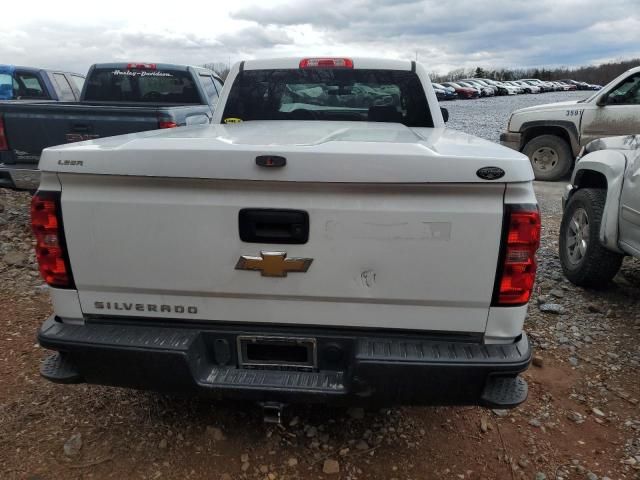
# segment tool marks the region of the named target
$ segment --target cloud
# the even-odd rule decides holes
[[[602,0],[567,1],[545,0],[529,1],[497,0],[482,2],[465,0],[435,1],[338,1],[297,0],[293,5],[239,9],[231,14],[232,18],[253,22],[259,25],[287,28],[304,24],[326,39],[327,46],[345,45],[354,46],[365,51],[395,51],[397,56],[412,57],[417,51],[421,59],[439,68],[449,65],[466,66],[482,62],[487,66],[575,65],[608,56],[640,54],[640,30],[636,27],[640,19],[640,11],[635,4],[637,0],[610,0],[603,9]],[[624,22],[624,41],[620,41],[620,32],[606,27]]]
[[[9,63],[67,69],[84,73],[93,62],[130,61],[194,64],[274,56],[339,55],[417,58],[439,73],[459,67],[518,67],[564,65],[570,66],[640,55],[640,11],[635,0],[490,0],[483,2],[471,0],[236,0],[211,6],[210,1],[196,0],[190,9],[148,9],[144,4],[127,0],[110,0],[109,4],[97,4],[93,9],[79,8],[77,0],[59,0],[56,4],[30,13],[13,2],[4,7],[3,14],[13,20],[0,31],[0,60]]]

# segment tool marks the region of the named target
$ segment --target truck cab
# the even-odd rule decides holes
[[[78,101],[84,84],[85,76],[80,74],[55,70],[49,70],[37,68],[8,65],[0,65],[0,101],[42,101],[46,100],[55,101],[65,101],[69,102]]]
[[[504,145],[522,152],[528,156],[538,180],[558,180],[566,176],[573,167],[575,158],[583,147],[594,139],[611,136],[632,135],[640,132],[640,66],[629,70],[589,97],[582,100],[555,103],[530,107],[514,111],[508,121],[507,132],[501,134],[500,141]]]

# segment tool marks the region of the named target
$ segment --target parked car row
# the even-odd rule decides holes
[[[537,79],[526,79],[510,81],[500,81],[483,78],[472,78],[448,82],[436,83],[432,83],[434,89],[438,100],[468,99],[501,95],[534,94],[555,91],[598,90],[603,87],[597,85],[593,85],[573,80],[551,81],[544,81]]]

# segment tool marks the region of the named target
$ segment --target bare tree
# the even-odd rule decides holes
[[[478,66],[475,70],[455,69],[444,75],[432,75],[432,79],[439,82],[450,81],[477,76],[478,72],[484,73],[486,77],[501,80],[511,80],[521,78],[537,78],[543,80],[553,80],[572,79],[589,83],[604,85],[629,69],[640,65],[640,58],[610,62],[595,66],[567,67],[550,68],[546,67],[539,68],[501,69],[484,69]]]
[[[230,70],[230,66],[229,63],[219,62],[214,62],[212,63],[207,63],[201,66],[211,70],[217,74],[222,80],[226,80],[227,77]]]

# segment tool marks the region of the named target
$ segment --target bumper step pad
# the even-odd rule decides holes
[[[219,388],[235,388],[239,387],[250,388],[307,392],[315,392],[345,394],[345,389],[342,372],[300,372],[265,370],[248,370],[224,367],[214,367],[207,377],[205,382]]]
[[[40,374],[45,378],[55,383],[72,384],[83,383],[84,380],[78,371],[75,365],[68,357],[61,353],[56,353],[49,356],[42,362],[40,369]]]
[[[489,408],[504,408],[502,409],[512,408],[524,402],[528,395],[528,384],[522,377],[491,377],[487,382],[481,397],[481,401],[483,405]]]

